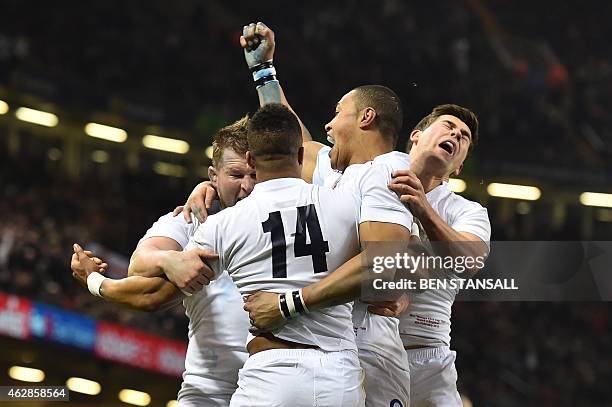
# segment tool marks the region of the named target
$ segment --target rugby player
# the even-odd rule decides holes
[[[165,272],[176,276],[181,269],[187,275],[203,275],[198,287],[207,283],[205,259],[216,257],[202,249],[184,250],[199,221],[188,223],[183,219],[168,214],[159,218],[140,241],[131,259],[129,267],[129,277],[117,280],[105,278],[96,272],[105,270],[107,265],[75,244],[71,267],[76,279],[84,285],[89,284],[95,294],[106,300],[144,311],[152,311],[171,306],[182,300],[189,318],[189,340],[182,385],[178,395],[179,407],[200,406],[227,407],[237,386],[238,370],[242,367],[248,356],[245,345],[249,325],[247,315],[242,309],[242,298],[227,273],[223,273],[198,293],[185,297],[178,287],[159,275]],[[222,209],[233,206],[253,190],[255,172],[246,162],[247,141],[246,136],[248,119],[245,117],[221,129],[214,135],[212,165],[208,170],[210,179],[217,192]],[[183,281],[176,280],[183,290],[194,292],[196,288]]]
[[[268,104],[258,110],[250,120],[248,133],[249,149],[246,160],[256,169],[257,182],[251,195],[230,208],[208,217],[205,223],[199,226],[189,244],[219,253],[219,260],[209,262],[217,275],[227,271],[243,296],[262,289],[278,293],[279,306],[289,315],[305,314],[272,331],[249,336],[247,346],[249,356],[239,375],[238,388],[230,401],[232,406],[364,406],[362,372],[359,362],[352,325],[350,304],[329,306],[307,314],[300,288],[322,279],[358,253],[360,232],[366,239],[369,233],[359,225],[359,200],[351,194],[311,185],[300,179],[303,156],[300,125],[294,114],[281,104]]]

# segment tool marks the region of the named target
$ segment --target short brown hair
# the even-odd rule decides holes
[[[290,161],[296,156],[298,151],[302,144],[301,129],[300,125],[295,115],[286,107],[280,104],[267,104],[259,109],[251,118],[249,123],[247,135],[249,148],[249,151],[259,164],[281,165],[285,162]]]
[[[358,111],[370,107],[376,111],[377,116],[375,121],[379,130],[384,136],[391,137],[395,147],[403,122],[403,112],[400,100],[396,93],[389,88],[381,85],[364,85],[353,89],[356,93],[355,105]]]
[[[470,151],[473,146],[477,144],[479,137],[479,122],[475,113],[468,109],[458,105],[452,104],[444,104],[434,107],[433,111],[418,122],[419,123],[414,127],[413,131],[418,130],[423,131],[427,128],[442,115],[448,115],[455,116],[466,124],[470,130],[471,134],[471,138]],[[406,151],[409,152],[412,146],[412,142],[409,137],[406,147]]]
[[[237,155],[245,155],[248,149],[247,132],[249,120],[248,114],[247,115],[233,123],[224,127],[217,131],[213,138],[213,151],[212,164],[217,170],[223,165],[223,151],[228,148],[232,149]]]

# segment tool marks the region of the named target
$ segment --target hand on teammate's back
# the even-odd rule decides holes
[[[187,223],[192,223],[191,216],[191,212],[202,223],[205,221],[208,215],[208,210],[212,207],[213,201],[217,199],[217,192],[210,181],[204,181],[197,185],[190,194],[186,203],[182,206],[176,207],[173,212],[173,216],[177,216],[178,214],[182,213]]]
[[[409,298],[407,294],[402,294],[397,300],[393,301],[365,302],[365,303],[369,304],[368,311],[372,313],[388,317],[398,317],[409,308],[410,303]]]
[[[247,64],[249,68],[253,68],[255,66],[273,59],[275,46],[274,32],[263,23],[261,21],[256,23],[252,23],[243,27],[242,35],[240,38],[240,44],[244,50]]]
[[[109,265],[97,257],[95,257],[91,251],[85,250],[78,244],[74,243],[73,248],[74,252],[71,259],[71,264],[72,276],[83,286],[87,287],[87,277],[94,272],[105,273]]]
[[[199,291],[213,279],[215,275],[214,271],[210,268],[206,262],[207,258],[213,260],[218,259],[218,255],[204,249],[198,248],[182,251],[168,251],[165,256],[162,267],[169,280],[179,288],[189,293],[193,293]]]
[[[286,321],[283,317],[279,308],[279,297],[277,293],[260,291],[246,297],[243,309],[248,312],[251,325],[259,331],[269,331],[278,328],[286,323]]]

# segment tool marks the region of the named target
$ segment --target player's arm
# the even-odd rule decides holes
[[[411,212],[421,223],[428,237],[432,241],[447,243],[437,245],[438,255],[446,256],[475,258],[480,257],[487,258],[490,249],[482,238],[473,233],[456,230],[444,221],[428,202],[422,183],[414,172],[407,170],[394,171],[394,178],[388,187],[400,195],[400,200],[408,206]],[[479,269],[468,270],[470,276],[476,273]],[[483,229],[483,234],[488,233]]]
[[[132,255],[128,269],[128,276],[156,277],[165,276],[179,288],[191,291],[193,287],[202,288],[197,284],[204,285],[209,283],[213,273],[205,262],[208,259],[214,259],[218,257],[215,253],[199,248],[194,248],[183,251],[179,243],[169,237],[155,236],[142,241]]]
[[[323,279],[306,287],[301,290],[301,297],[308,311],[313,311],[330,306],[337,305],[352,301],[360,296],[361,288],[365,278],[371,277],[373,273],[363,272],[364,260],[363,253],[355,256]],[[279,308],[279,294],[261,291],[247,297],[245,301],[244,309],[248,312],[253,326],[263,330],[269,330],[282,325],[286,322]],[[359,227],[361,241],[402,241],[410,239],[410,231],[402,225],[380,222],[363,222]],[[397,301],[379,304],[375,307],[377,312],[388,316],[397,316],[406,309],[407,304],[404,297]]]
[[[372,273],[362,271],[364,267],[364,261],[369,261],[370,256],[363,257],[363,253],[354,257],[335,271],[320,281],[304,288],[303,293],[304,300],[309,310],[314,310],[333,305],[343,304],[359,297],[364,279],[372,275]],[[402,225],[390,223],[368,221],[359,225],[359,232],[361,243],[367,242],[410,241],[410,231]],[[366,270],[371,268],[371,264],[365,264]]]
[[[302,178],[308,182],[312,182],[312,175],[316,165],[317,154],[324,145],[312,140],[312,136],[298,115],[290,105],[279,82],[276,78],[276,70],[272,64],[275,48],[275,36],[273,31],[261,22],[257,22],[243,27],[243,34],[240,39],[240,43],[244,51],[246,61],[249,68],[253,73],[253,77],[256,83],[260,106],[272,103],[280,103],[289,108],[297,117],[302,130],[302,140],[305,151],[304,156],[304,164],[302,170]]]
[[[100,290],[100,296],[108,301],[113,302],[134,309],[145,311],[154,311],[171,307],[176,305],[183,299],[184,295],[176,286],[167,280],[161,277],[150,277],[133,276],[116,280],[107,278],[101,283]]]
[[[184,297],[179,289],[167,280],[160,277],[150,277],[132,276],[117,280],[104,277],[101,272],[105,271],[105,267],[101,267],[96,261],[91,252],[85,251],[77,244],[75,244],[71,264],[72,275],[80,284],[88,288],[93,294],[111,302],[133,309],[145,311],[153,311],[170,307],[175,305]]]
[[[263,23],[259,22],[244,26],[242,34],[240,38],[240,44],[244,50],[245,57],[248,67],[253,73],[253,77],[256,83],[260,106],[263,106],[270,103],[279,103],[284,105],[290,109],[297,117],[302,130],[302,136],[303,142],[313,141],[310,133],[288,102],[281,86],[279,82],[276,78],[276,71],[272,63],[275,49],[275,33]]]

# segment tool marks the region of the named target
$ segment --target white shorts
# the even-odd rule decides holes
[[[178,407],[229,407],[230,403],[231,395],[191,395],[187,396],[178,398]]]
[[[319,349],[273,349],[260,352],[248,358],[243,368],[239,370],[238,388],[232,397],[230,407],[363,407],[365,398],[363,387],[363,374],[356,352],[348,351],[327,352]]]
[[[409,392],[410,380],[410,373],[406,368],[407,362],[403,367],[401,361],[397,361],[391,360],[369,350],[359,350],[359,359],[365,375],[366,407],[410,407],[410,396]]]
[[[456,386],[457,378],[457,372],[455,366],[456,352],[445,346],[440,347],[406,350],[411,376],[410,387],[411,407],[434,407],[438,406],[449,407],[460,407],[463,405]]]

